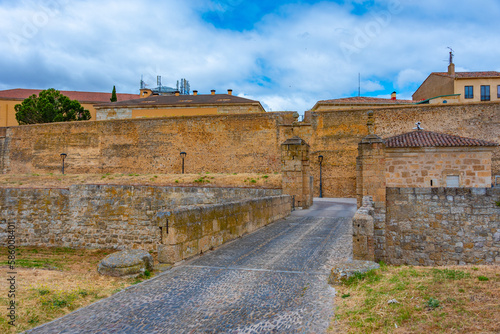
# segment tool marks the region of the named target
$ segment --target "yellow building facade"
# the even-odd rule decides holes
[[[12,89],[0,91],[0,127],[18,126],[19,125],[15,117],[15,104],[21,104],[24,100],[32,95],[37,95],[43,90],[29,89]],[[59,91],[64,95],[73,100],[79,101],[83,108],[89,110],[91,116],[91,120],[96,120],[96,110],[93,105],[105,102],[109,102],[111,97],[111,93],[91,92],[69,91]],[[117,94],[118,102],[127,100],[131,100],[140,98],[139,94]]]
[[[500,101],[500,72],[493,71],[475,72],[455,72],[455,66],[452,62],[448,68],[448,72],[432,72],[412,96],[414,102],[437,103],[472,103],[494,101]]]
[[[111,103],[103,103],[95,106],[97,120],[165,117],[182,116],[189,116],[227,114],[262,113],[266,111],[258,101],[252,100],[232,95],[232,90],[228,90],[228,94],[215,94],[215,90],[211,90],[211,94],[200,94],[196,91],[193,91],[193,95],[180,95],[178,91],[173,94],[163,95],[153,95],[147,90],[141,90],[141,99]]]

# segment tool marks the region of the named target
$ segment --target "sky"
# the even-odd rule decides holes
[[[155,88],[159,75],[164,86],[175,87],[178,79],[185,78],[190,82],[191,90],[198,90],[200,94],[209,94],[211,89],[224,94],[229,88],[236,95],[260,101],[267,111],[297,111],[301,114],[320,100],[357,96],[359,77],[361,96],[388,97],[395,90],[400,99],[408,99],[432,71],[447,71],[450,46],[454,52],[456,71],[500,71],[500,37],[499,33],[500,1],[496,0],[343,0],[332,1],[236,0],[133,1],[79,0],[0,0],[0,90],[18,88],[111,92],[115,84],[118,93],[139,93],[141,75],[149,88]]]

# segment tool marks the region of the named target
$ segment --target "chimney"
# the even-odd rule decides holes
[[[216,90],[214,89],[211,90],[211,95],[215,95]]]
[[[179,96],[180,94],[180,92],[179,91],[175,91],[175,96]]]
[[[396,93],[397,95],[396,91],[393,91],[391,94],[391,100],[396,100]]]
[[[193,95],[196,96],[198,95],[198,91],[197,90],[193,90]]]
[[[228,91],[227,89],[228,95],[232,95],[232,89],[228,89]]]
[[[448,67],[448,75],[453,76],[454,78],[455,74],[455,67],[454,63],[450,63]]]

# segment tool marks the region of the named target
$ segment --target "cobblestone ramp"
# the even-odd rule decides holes
[[[195,259],[178,266],[163,274],[141,284],[129,288],[111,297],[74,312],[62,318],[29,331],[29,333],[320,333],[325,332],[333,315],[333,298],[336,291],[327,284],[331,258],[346,259],[351,255],[350,218],[356,206],[330,202],[320,202],[309,210],[298,211],[291,216]]]

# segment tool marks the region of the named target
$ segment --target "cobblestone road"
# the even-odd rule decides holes
[[[352,252],[350,220],[355,211],[355,200],[318,199],[310,210],[296,211],[289,217],[204,255],[183,263],[156,277],[52,322],[29,331],[30,333],[322,333],[329,327],[329,319],[333,316],[333,299],[335,290],[326,283],[332,261],[348,258]]]

